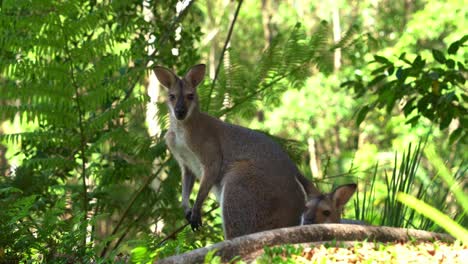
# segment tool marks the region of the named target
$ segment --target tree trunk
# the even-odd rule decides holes
[[[322,176],[320,172],[316,154],[317,153],[316,151],[315,142],[313,138],[311,136],[308,140],[308,148],[310,159],[309,165],[312,173],[313,177],[318,179],[322,179]]]

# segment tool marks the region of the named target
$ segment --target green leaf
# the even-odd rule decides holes
[[[398,80],[401,80],[399,81],[404,82],[407,76],[407,71],[406,69],[402,69],[402,67],[399,67],[396,72],[396,76]]]
[[[425,65],[425,60],[422,60],[421,56],[419,54],[414,60],[412,64],[414,68],[419,69],[423,68]]]
[[[458,68],[460,71],[466,71],[466,68],[465,68],[463,63],[459,62],[457,62]]]
[[[436,49],[432,49],[432,54],[435,60],[436,60],[441,63],[445,63],[446,59],[444,55],[441,51]]]
[[[461,206],[463,208],[464,212],[468,212],[468,198],[464,192],[463,187],[462,189],[462,184],[456,182],[454,178],[447,167],[442,159],[437,153],[433,145],[428,145],[424,150],[424,152],[430,162],[437,170],[438,174],[448,186],[450,191],[453,193],[457,201]]]
[[[411,124],[411,126],[415,126],[418,122],[420,117],[418,114],[417,116],[415,116],[405,122],[405,124]]]
[[[375,55],[374,56],[375,61],[379,62],[380,63],[386,64],[390,62],[389,61],[387,58],[381,56]]]
[[[462,127],[458,127],[457,129],[450,134],[449,140],[449,144],[451,144],[451,145],[460,138],[461,135],[463,131],[463,128]]]
[[[400,60],[404,60],[406,56],[406,52],[403,52],[399,57]]]
[[[379,73],[381,73],[385,71],[387,67],[386,65],[383,66],[376,69],[371,72],[371,75],[375,75]]]
[[[447,128],[450,124],[452,120],[452,112],[448,111],[449,112],[446,112],[445,116],[441,117],[440,125],[439,126],[440,130],[443,130]]]
[[[356,126],[359,126],[365,118],[370,109],[368,105],[366,105],[362,107],[359,111],[357,115],[356,122]]]
[[[461,46],[462,45],[467,41],[468,41],[468,34],[466,35],[464,35],[459,41]]]
[[[386,106],[387,104],[386,109],[387,113],[390,114],[395,104],[397,97],[396,99],[396,94],[394,93],[392,93],[387,97],[386,102]]]
[[[464,77],[465,76],[460,73],[457,74],[455,74],[455,78],[459,83],[464,84],[465,84],[466,80]]]
[[[395,69],[394,65],[390,65],[392,66],[388,67],[387,71],[389,76],[393,74]]]
[[[216,249],[215,249],[208,251],[208,252],[205,256],[204,263],[217,263],[212,261],[216,261],[216,258],[220,258],[215,255],[216,254],[218,250]]]
[[[376,76],[373,80],[369,82],[368,87],[371,87],[375,85],[387,77],[387,76],[383,74],[381,75]]]
[[[452,55],[456,54],[460,46],[460,42],[458,41],[453,42],[449,47],[448,50],[448,54]]]
[[[400,192],[397,195],[397,200],[421,214],[425,216],[433,221],[438,225],[445,229],[450,234],[464,243],[468,245],[468,229],[464,228],[454,221],[448,216],[439,211],[435,208],[416,198],[410,195]]]
[[[350,87],[354,86],[354,85],[356,81],[347,81],[342,83],[341,83],[340,87],[344,87],[348,86]]]
[[[140,247],[135,247],[135,248],[131,250],[131,256],[132,262],[141,262],[146,259],[147,253],[148,253],[148,249],[147,248],[143,246],[138,246]]]
[[[1,188],[0,191],[0,195],[10,194],[17,193],[22,193],[24,192],[20,189],[13,187],[4,187],[6,188]]]
[[[453,69],[454,69],[455,65],[455,61],[453,59],[449,59],[444,63],[446,64],[448,68]]]
[[[468,101],[468,95],[467,95],[463,93],[462,92],[461,96],[463,100],[464,101]]]
[[[415,106],[414,107],[413,103],[415,100],[415,98],[410,98],[412,99],[408,100],[403,108],[403,109],[405,116],[407,116],[414,110]]]
[[[405,52],[401,54],[399,58],[401,60],[405,62],[410,65],[413,64],[407,59],[406,58],[406,52]]]

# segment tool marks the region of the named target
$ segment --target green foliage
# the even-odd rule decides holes
[[[431,163],[435,168],[444,185],[455,198],[457,207],[457,214],[454,216],[450,214],[444,214],[443,209],[447,210],[449,206],[443,203],[444,206],[438,206],[436,207],[429,205],[420,199],[408,195],[403,193],[398,194],[397,199],[401,202],[412,208],[420,214],[432,220],[432,221],[465,244],[468,244],[468,231],[466,228],[468,221],[468,200],[466,197],[463,184],[464,178],[460,177],[454,176],[436,153],[434,148],[432,145],[425,149],[425,153]],[[463,175],[466,171],[466,169],[462,173]]]
[[[1,233],[6,236],[0,247],[6,258],[30,260],[42,258],[48,262],[88,261],[113,249],[120,250],[121,241],[141,233],[151,233],[149,226],[162,219],[174,223],[183,222],[179,212],[170,208],[178,208],[178,169],[174,164],[159,170],[153,168],[153,164],[163,164],[168,157],[161,138],[150,138],[147,134],[142,114],[147,100],[143,86],[149,61],[164,61],[166,65],[177,65],[184,69],[199,59],[193,48],[176,59],[170,52],[171,48],[192,47],[199,37],[199,28],[194,26],[184,27],[182,41],[173,34],[175,10],[167,10],[150,1],[154,23],[145,22],[142,1],[92,2],[75,1],[55,2],[3,1],[0,7],[0,32],[2,36],[0,58],[0,119],[19,123],[30,130],[0,135],[2,142],[18,146],[17,156],[24,158],[10,178],[2,177],[0,184],[8,190],[18,190],[13,193],[3,194],[2,201],[5,205]],[[159,51],[170,50],[149,55],[145,49],[150,33],[156,36]],[[158,188],[152,189],[150,184],[157,181]],[[189,25],[196,15],[183,22]],[[175,5],[176,1],[170,1],[166,4]]]
[[[32,195],[26,196],[21,190],[10,187],[2,187],[0,197],[0,205],[2,209],[0,216],[2,220],[0,223],[0,230],[2,230],[0,237],[0,247],[3,251],[2,261],[17,262],[23,260],[29,260],[40,261],[41,259],[47,262],[52,261],[59,263],[67,263],[91,258],[94,254],[89,250],[80,251],[80,256],[76,256],[77,248],[76,242],[83,240],[85,234],[81,232],[82,228],[81,220],[83,215],[78,209],[75,213],[78,217],[69,219],[69,215],[73,212],[66,208],[66,201],[56,201],[56,203],[45,210],[46,203],[45,198],[38,195]],[[41,252],[41,257],[36,253]]]
[[[167,110],[161,102],[157,102],[159,113],[154,117],[161,129],[161,135],[149,137],[143,115],[148,99],[146,87],[148,73],[154,63],[175,69],[181,74],[194,63],[206,62],[212,69],[222,46],[230,18],[230,8],[237,2],[215,1],[191,1],[187,10],[176,13],[177,0],[165,1],[163,5],[157,1],[9,1],[0,3],[0,163],[0,261],[64,263],[75,262],[125,262],[130,257],[134,263],[144,263],[204,246],[222,240],[221,221],[217,211],[208,211],[217,204],[209,199],[204,206],[204,228],[197,234],[186,228],[168,241],[164,238],[186,223],[180,205],[180,172],[162,140],[167,126]],[[459,127],[452,134],[453,141],[466,136],[464,115],[466,106],[461,77],[465,76],[465,37],[442,49],[437,40],[445,36],[453,42],[464,22],[457,28],[453,18],[463,17],[463,12],[443,16],[445,26],[437,27],[437,16],[425,9],[449,5],[460,11],[460,4],[442,1],[411,1],[409,11],[401,3],[390,7],[363,1],[359,7],[347,2],[332,4],[313,3],[303,14],[288,2],[273,3],[272,9],[260,7],[260,1],[245,1],[215,87],[207,77],[199,89],[202,108],[217,117],[264,131],[284,146],[299,166],[310,176],[309,162],[312,155],[305,141],[315,143],[322,183],[343,181],[340,176],[361,178],[363,164],[372,164],[377,155],[402,146],[402,137],[428,133],[424,125],[416,125],[411,132],[400,121],[383,116],[375,107],[393,108],[391,102],[413,98],[408,116],[427,115],[443,129],[451,119],[460,120]],[[371,89],[371,100],[363,96],[356,100],[338,84],[366,65],[366,54],[397,43],[410,54],[419,52],[416,44],[421,38],[432,52],[434,63],[425,65],[422,56],[407,63],[403,58],[396,61],[380,56],[374,58],[379,70],[371,75],[377,77],[384,72],[390,73]],[[457,207],[448,201],[449,188],[441,187],[441,178],[425,176],[432,171],[425,167],[410,180],[415,154],[408,150],[399,166],[406,169],[393,171],[389,183],[393,184],[391,198],[403,185],[409,194],[420,189],[425,200],[450,215],[460,223],[466,223],[466,216],[449,210]],[[386,186],[380,170],[375,166],[373,178],[363,177],[370,185],[357,200],[357,218],[380,224]],[[460,179],[464,172],[462,147],[440,145],[444,135],[434,129],[433,139],[441,155],[460,168],[455,178]],[[341,41],[332,41],[332,23],[319,22],[330,17],[318,14],[323,9],[338,8],[340,12],[356,12],[342,18],[341,25],[353,25],[341,32]],[[384,99],[379,93],[384,83],[391,83],[399,70],[413,74],[381,93],[397,95]],[[438,230],[430,220],[406,220],[397,224]],[[428,21],[433,35],[427,37],[421,29],[406,35],[404,26],[426,25]],[[353,128],[353,115],[360,106],[364,107],[356,118],[367,123],[361,131]],[[342,53],[342,68],[335,69],[333,58],[338,47]],[[375,14],[379,18],[375,24],[369,22],[361,13]],[[418,103],[428,96],[438,102],[423,104],[420,110]],[[401,90],[402,85],[411,85],[419,89]],[[438,84],[439,94],[432,92],[434,80]],[[268,28],[271,34],[268,39],[263,35]],[[213,254],[210,262],[218,262],[218,258]],[[352,162],[348,173],[341,173]],[[152,18],[144,17],[151,10]],[[414,214],[408,209],[404,216]],[[394,215],[389,208],[385,214]]]
[[[258,99],[268,104],[278,104],[278,96],[291,87],[300,87],[310,74],[310,66],[314,65],[329,65],[331,61],[320,54],[328,51],[326,40],[329,27],[325,21],[322,24],[317,28],[312,37],[308,37],[303,26],[297,24],[290,30],[290,34],[286,36],[280,35],[276,37],[268,48],[261,55],[257,54],[258,59],[254,65],[240,65],[241,50],[231,49],[229,53],[229,64],[222,68],[216,89],[199,88],[201,104],[205,111],[212,113],[216,116],[222,116],[227,114],[229,118],[240,116],[245,118],[253,116],[256,112]],[[325,66],[322,70],[329,71]]]
[[[445,214],[441,212],[433,207],[425,203],[424,202],[404,193],[398,193],[397,198],[400,202],[404,204],[423,215],[431,219],[440,226],[444,228],[449,234],[466,244],[468,243],[468,230],[460,225]]]
[[[390,114],[397,103],[402,105],[402,111],[408,119],[406,122],[414,126],[420,118],[424,117],[439,125],[440,130],[445,130],[455,119],[459,122],[451,135],[451,143],[460,138],[465,142],[468,125],[466,118],[467,114],[466,103],[466,91],[465,87],[467,70],[465,66],[465,62],[454,57],[459,49],[464,46],[468,39],[468,35],[465,36],[451,44],[445,53],[437,49],[432,49],[432,54],[434,61],[430,64],[418,54],[412,61],[407,58],[406,53],[402,53],[396,62],[382,56],[374,55],[374,63],[378,64],[377,68],[371,72],[372,78],[367,84],[360,75],[354,80],[344,82],[342,86],[353,88],[357,97],[362,97],[367,93],[371,93],[374,98],[371,102],[361,107],[356,118],[356,125],[361,124],[369,111],[376,108],[385,108]]]
[[[296,263],[296,261],[290,257],[294,255],[300,255],[303,251],[303,246],[287,245],[281,245],[283,246],[268,247],[264,247],[264,253],[261,257],[256,260],[258,264],[269,263],[276,263],[289,264]]]
[[[220,257],[215,255],[217,250],[215,249],[210,251],[205,255],[204,263],[208,263],[213,264],[222,263]]]
[[[355,205],[355,218],[374,225],[412,228],[424,230],[441,231],[445,226],[441,224],[440,220],[432,217],[411,204],[407,203],[402,203],[400,197],[414,196],[418,200],[423,200],[431,206],[444,213],[461,225],[466,225],[467,218],[466,211],[462,206],[466,199],[463,197],[460,184],[463,178],[463,172],[459,172],[454,174],[450,174],[447,169],[434,154],[429,150],[433,148],[433,145],[426,146],[420,143],[414,148],[410,145],[407,150],[403,153],[399,163],[397,154],[395,154],[395,161],[390,176],[385,171],[385,184],[381,187],[377,184],[379,180],[378,166],[376,165],[372,175],[370,184],[366,183],[360,185],[366,186],[362,192],[356,194],[354,203]],[[420,166],[423,156],[423,152],[430,153],[427,157],[431,163],[436,163],[443,166],[446,176],[442,177],[436,174],[429,178],[422,177]],[[383,198],[376,197],[379,188],[385,188],[385,194]],[[458,192],[455,197],[460,197],[458,204],[452,201],[452,195]],[[451,179],[447,182],[446,178]]]
[[[431,164],[435,167],[439,177],[441,177],[445,185],[449,187],[450,192],[452,192],[465,213],[465,215],[468,211],[468,199],[464,193],[462,182],[457,182],[458,178],[457,177],[453,177],[449,170],[442,160],[437,154],[433,145],[431,145],[425,149],[425,153],[429,160]],[[465,174],[465,171],[461,172]]]
[[[408,148],[408,151],[403,153],[399,167],[397,167],[398,161],[398,157],[395,153],[395,167],[393,168],[391,176],[386,176],[387,195],[384,204],[385,204],[382,218],[380,224],[381,225],[400,227],[407,227],[413,224],[413,218],[407,219],[408,215],[412,214],[406,211],[409,209],[398,203],[396,197],[399,192],[407,193],[415,190],[416,185],[415,184],[417,168],[420,162],[422,152],[421,151],[421,144],[419,144],[413,151],[411,144]],[[418,192],[422,196],[422,185]]]
[[[185,221],[178,204],[180,173],[176,164],[167,154],[162,137],[150,138],[144,128],[142,114],[147,99],[143,85],[148,62],[155,61],[166,66],[184,70],[199,60],[196,49],[192,49],[200,34],[200,28],[191,22],[198,18],[196,12],[183,22],[182,38],[176,37],[172,11],[163,10],[153,3],[149,5],[154,16],[154,23],[145,22],[141,1],[81,3],[77,1],[47,2],[42,5],[13,4],[8,1],[3,3],[0,18],[2,25],[0,32],[5,38],[0,56],[0,119],[31,126],[29,131],[0,135],[4,143],[20,146],[17,155],[24,157],[11,179],[2,182],[6,187],[19,192],[4,198],[10,203],[5,228],[20,222],[30,226],[17,229],[30,237],[19,246],[14,243],[6,243],[3,248],[7,255],[21,260],[44,255],[52,262],[63,256],[68,259],[89,256],[114,256],[128,245],[133,247],[132,258],[139,262],[193,249],[221,239],[220,224],[213,215],[205,216],[206,229],[196,235],[191,232],[180,233],[176,241],[165,243],[163,250],[158,241]],[[214,115],[245,116],[251,115],[258,100],[271,101],[291,85],[298,86],[308,77],[310,64],[328,65],[320,53],[327,51],[326,38],[329,27],[323,22],[312,37],[307,36],[303,27],[297,24],[287,36],[277,36],[268,50],[259,55],[259,63],[249,69],[238,64],[239,51],[230,50],[231,63],[222,70],[214,93],[209,95],[206,83],[200,87],[202,105]],[[149,55],[145,50],[150,33],[156,35],[158,52]],[[165,223],[160,236],[152,237],[140,234],[151,234],[150,226]],[[39,238],[29,234],[31,225],[45,236]],[[291,152],[295,151],[293,142],[279,139]],[[172,55],[172,49],[185,50],[179,58]],[[165,115],[162,111],[156,118],[164,124]],[[229,94],[228,106],[224,108],[225,94]],[[149,187],[153,181],[157,188]]]
[[[365,221],[369,223],[376,223],[376,205],[375,201],[376,199],[375,194],[377,190],[375,184],[377,179],[378,167],[378,162],[374,168],[370,184],[366,182],[359,185],[363,185],[361,191],[356,192],[354,200],[354,205],[355,213],[354,211],[355,218]]]

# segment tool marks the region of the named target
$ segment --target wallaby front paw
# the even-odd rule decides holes
[[[190,220],[189,220],[192,230],[195,231],[199,229],[202,225],[201,217],[200,212],[198,212],[192,211],[190,216]]]
[[[185,210],[184,211],[185,217],[188,222],[190,223],[191,221],[192,210],[190,208]]]

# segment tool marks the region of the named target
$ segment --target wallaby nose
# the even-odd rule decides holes
[[[186,110],[183,108],[176,108],[174,112],[175,112],[175,115],[178,120],[182,120],[184,119],[186,114]]]

